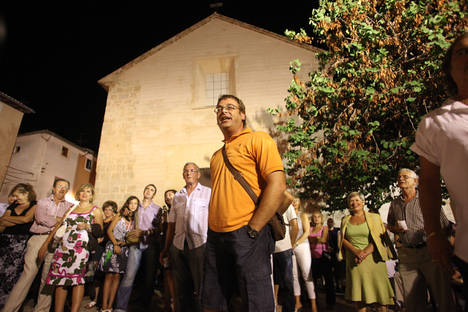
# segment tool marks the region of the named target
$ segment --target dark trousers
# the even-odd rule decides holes
[[[456,256],[453,256],[453,261],[461,275],[462,275],[463,281],[463,296],[465,303],[464,312],[468,312],[468,263],[464,261]]]
[[[326,295],[326,303],[331,306],[335,305],[336,301],[335,290],[333,278],[332,267],[331,259],[329,259],[324,256],[320,258],[312,258],[312,270],[314,282],[315,285],[318,285],[317,281],[322,275],[325,283]]]
[[[282,252],[278,252],[273,254],[273,268],[274,284],[279,286],[278,291],[278,301],[282,306],[282,312],[294,312],[295,308],[295,301],[293,279],[292,249],[287,250]]]
[[[176,247],[172,246],[170,251],[171,257],[171,262],[177,295],[176,298],[175,307],[177,312],[186,312],[190,311],[199,312],[201,311],[201,295],[200,290],[203,274],[203,268],[205,249],[205,244],[199,247],[191,249],[185,243],[184,250],[177,249]]]
[[[274,242],[271,235],[271,228],[267,225],[260,232],[257,238],[253,239],[248,236],[246,226],[232,232],[220,233],[209,230],[206,246],[204,269],[204,277],[202,285],[202,303],[204,308],[213,310],[224,311],[261,312],[267,312],[274,311],[274,300],[271,276],[271,254],[274,248]]]

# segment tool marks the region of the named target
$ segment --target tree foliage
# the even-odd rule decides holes
[[[417,125],[422,116],[442,103],[447,97],[447,88],[441,66],[445,52],[455,37],[462,32],[466,21],[464,17],[467,7],[466,2],[457,1],[361,0],[341,0],[331,1],[321,0],[317,9],[313,9],[310,21],[312,36],[303,31],[285,31],[290,38],[305,43],[317,42],[325,48],[317,56],[320,66],[318,71],[309,73],[307,81],[300,81],[297,74],[301,65],[299,60],[291,62],[290,70],[294,76],[286,100],[286,109],[276,127],[288,139],[284,155],[287,161],[288,184],[304,198],[323,196],[329,210],[340,210],[347,207],[345,198],[352,190],[365,193],[367,206],[377,208],[390,199],[389,188],[395,181],[397,170],[402,167],[417,168],[417,156],[410,151]]]

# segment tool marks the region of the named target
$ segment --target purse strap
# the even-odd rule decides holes
[[[69,214],[79,206],[79,204],[77,204],[75,205],[66,212],[63,217],[62,223],[63,225],[65,221]]]
[[[248,183],[239,171],[233,167],[229,160],[225,149],[225,144],[222,149],[222,153],[225,164],[233,175],[236,181],[237,180],[238,181],[248,194],[256,205],[258,204],[258,197],[253,191]]]

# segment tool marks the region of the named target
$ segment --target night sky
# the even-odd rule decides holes
[[[98,151],[99,141],[107,94],[97,81],[122,66],[166,40],[212,14],[215,10],[209,6],[214,2],[205,0],[181,1],[110,1],[104,0],[84,1],[4,1],[0,5],[0,20],[5,26],[7,32],[3,36],[0,28],[0,90],[35,110],[36,114],[25,114],[19,133],[48,129],[81,146]],[[223,1],[223,6],[216,10],[221,14],[281,34],[287,29],[298,30],[302,27],[309,31],[308,20],[316,1],[306,1],[275,4],[271,1],[232,1]]]

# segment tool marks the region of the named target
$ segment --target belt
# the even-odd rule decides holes
[[[414,245],[408,246],[410,245],[406,246],[406,245],[403,247],[413,249],[418,249],[423,248],[427,246],[426,242],[424,242]]]
[[[43,233],[31,233],[34,235],[49,235],[50,233],[51,232],[47,232]]]

